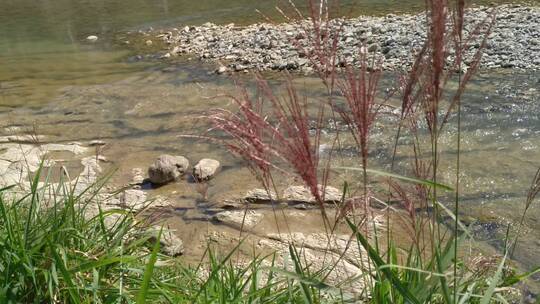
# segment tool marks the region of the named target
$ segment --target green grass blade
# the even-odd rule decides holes
[[[38,197],[38,189],[39,181],[43,167],[43,162],[41,162],[39,167],[37,171],[31,184],[31,199],[27,217],[26,225],[24,234],[25,246],[27,246],[29,237],[30,227],[32,226],[33,220],[34,209],[35,209]]]
[[[477,283],[475,282],[473,282],[473,283],[469,285],[466,292],[462,297],[458,303],[459,304],[464,304],[469,303],[470,298],[474,295],[473,294],[474,288],[475,288]]]
[[[157,237],[151,253],[150,258],[146,266],[141,287],[137,296],[137,304],[146,304],[147,294],[150,286],[150,282],[152,278],[155,265],[157,261],[157,257],[160,247],[160,241],[163,229],[162,226]]]
[[[492,278],[489,286],[486,292],[480,301],[480,304],[487,304],[491,303],[491,300],[495,291],[495,290],[501,279],[504,267],[506,260],[506,255],[505,255],[502,260],[498,267],[498,268],[495,274]]]
[[[67,285],[68,292],[70,296],[72,303],[80,303],[80,296],[76,293],[77,288],[70,274],[65,265],[63,260],[58,253],[55,246],[48,240],[48,244],[51,251],[56,264],[60,270],[63,279]]]
[[[501,287],[506,287],[511,286],[520,282],[535,274],[540,273],[540,266],[539,266],[530,271],[517,275],[513,275],[505,279],[501,285]]]
[[[404,286],[400,279],[396,277],[394,273],[388,268],[379,269],[390,281],[402,296],[410,302],[416,304],[421,304],[421,302],[410,292],[406,286]],[[386,265],[384,261],[378,254],[375,249],[371,246],[365,237],[360,233],[355,225],[347,217],[347,222],[359,241],[368,253],[368,254],[378,267]]]
[[[15,187],[15,185],[11,185],[9,186],[5,186],[7,187],[0,188],[0,195],[3,191],[4,192],[11,189]]]
[[[468,238],[473,239],[473,237],[469,230],[462,222],[457,219],[455,214],[448,208],[441,203],[435,200],[433,202],[440,208],[447,213],[448,216],[450,216],[453,222],[457,221],[458,225],[464,232],[467,236]]]
[[[134,261],[138,259],[138,257],[132,256],[117,256],[117,257],[101,259],[100,260],[87,262],[80,265],[69,270],[70,273],[84,272],[93,269],[117,263],[128,263]]]
[[[289,245],[289,252],[293,261],[295,268],[296,273],[300,275],[304,276],[304,272],[296,250],[295,249],[292,245]],[[310,289],[307,284],[303,283],[305,282],[300,281],[300,285],[303,293],[305,302],[308,303],[313,303],[312,298],[312,294]]]
[[[228,254],[223,260],[222,262],[218,263],[214,259],[212,255],[212,251],[208,249],[208,253],[210,258],[211,263],[216,263],[215,267],[212,267],[212,271],[208,278],[200,287],[197,293],[193,299],[194,300],[191,301],[196,302],[199,297],[207,287],[210,283],[212,279],[213,281],[217,275],[221,269],[222,269],[232,256],[238,249],[241,245],[245,239],[241,239],[236,245]]]
[[[288,271],[280,268],[274,267],[264,267],[260,269],[272,270],[275,273],[280,274],[290,279],[293,279],[299,282],[304,283],[320,290],[332,290],[339,293],[339,289],[333,286],[327,284],[317,279],[305,276],[296,272]]]
[[[454,303],[454,302],[450,295],[450,290],[449,290],[447,281],[445,276],[440,276],[442,277],[437,277],[439,278],[441,287],[443,292],[443,296],[445,300],[446,303]],[[444,270],[448,268],[446,264],[444,263],[443,258],[444,257],[441,257],[440,251],[438,247],[436,247],[435,250],[436,251],[435,255],[436,263],[438,271],[442,273]],[[450,252],[453,254],[453,251]],[[451,243],[453,244],[452,240]]]

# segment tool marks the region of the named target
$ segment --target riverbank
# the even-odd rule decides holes
[[[310,43],[307,29],[310,25],[309,21],[280,24],[259,23],[244,27],[207,23],[201,26],[184,25],[174,28],[138,32],[131,39],[137,40],[142,52],[158,51],[157,57],[166,60],[179,56],[193,56],[203,61],[217,64],[216,73],[224,73],[229,71],[266,70],[297,70],[309,74],[312,70],[312,64],[303,52],[310,51]],[[337,31],[342,25],[342,32],[338,45],[338,59],[359,66],[359,48],[365,46],[367,51],[382,62],[382,68],[386,70],[400,70],[412,65],[414,55],[414,51],[421,47],[426,37],[425,14],[409,15],[395,15],[391,14],[383,17],[362,16],[350,19],[335,19],[332,25]],[[496,22],[490,34],[481,63],[482,69],[513,68],[527,70],[540,70],[540,7],[516,5],[503,5],[494,8],[482,7],[469,9],[466,13],[465,33],[471,33],[480,21],[489,19],[491,13],[496,13]],[[480,47],[481,39],[477,37],[468,44],[465,61],[466,65],[470,64],[475,51]]]

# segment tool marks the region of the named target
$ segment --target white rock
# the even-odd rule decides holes
[[[90,42],[94,42],[98,40],[98,36],[94,35],[91,35],[87,37],[86,40]]]
[[[215,71],[219,74],[223,74],[227,72],[228,70],[229,69],[225,66],[221,66]]]
[[[220,168],[220,162],[216,160],[210,159],[201,159],[195,167],[194,166],[193,173],[194,177],[199,180],[208,180],[214,177],[215,173],[216,174]]]

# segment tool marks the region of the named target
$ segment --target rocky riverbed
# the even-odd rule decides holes
[[[206,183],[219,173],[220,161],[202,158],[188,174],[189,162],[184,156],[161,155],[146,171],[138,167],[132,170],[132,179],[125,184],[108,184],[98,193],[100,176],[106,173],[108,159],[96,151],[107,144],[103,141],[73,142],[62,144],[45,143],[47,136],[31,134],[0,135],[0,189],[7,186],[15,187],[8,193],[16,199],[26,195],[31,187],[30,179],[42,168],[42,175],[38,187],[40,194],[61,197],[61,193],[53,190],[66,186],[76,195],[89,198],[88,203],[79,206],[86,217],[93,218],[103,211],[104,224],[107,229],[115,229],[125,211],[143,223],[140,230],[134,231],[132,237],[143,235],[157,235],[164,223],[165,229],[160,240],[162,253],[171,256],[186,255],[187,260],[197,261],[209,245],[221,247],[226,252],[237,246],[242,238],[245,244],[238,249],[246,256],[251,256],[254,247],[258,252],[276,253],[275,263],[281,265],[291,263],[287,244],[294,243],[315,269],[323,269],[325,263],[336,263],[335,268],[328,281],[338,283],[345,279],[358,276],[366,270],[366,254],[350,244],[350,237],[340,228],[332,235],[325,234],[322,226],[316,221],[320,216],[312,197],[304,187],[292,186],[285,189],[281,200],[274,194],[258,189],[240,193],[222,202],[209,201],[205,198],[197,202],[204,211],[197,215],[197,219],[179,220],[175,215],[175,211],[187,207],[173,195],[156,195],[155,191],[166,184],[173,185]],[[336,213],[330,204],[339,199],[338,189],[327,186],[329,215]],[[364,288],[364,280],[355,279],[344,287],[348,291],[361,293]],[[250,231],[248,239],[239,235],[238,231]],[[274,208],[289,209],[284,213],[277,214]],[[276,229],[276,225],[288,228],[286,232]],[[52,208],[57,206],[43,205],[39,208]],[[255,204],[257,208],[251,208],[249,204]],[[318,224],[310,225],[305,222],[313,222]]]
[[[225,73],[230,71],[265,70],[297,70],[307,73],[312,71],[312,63],[307,55],[311,50],[309,20],[293,23],[277,24],[261,23],[243,27],[232,24],[222,25],[207,23],[201,26],[181,26],[177,28],[143,31],[137,33],[133,38],[139,41],[147,51],[164,48],[156,57],[167,59],[184,54],[195,56],[203,61],[217,63],[216,73]],[[400,70],[412,64],[414,51],[420,48],[426,38],[426,27],[425,15],[395,15],[391,14],[383,17],[371,17],[365,16],[349,19],[337,19],[332,21],[333,33],[341,29],[338,45],[339,64],[348,63],[358,65],[362,46],[371,55],[381,60],[383,70]],[[466,13],[465,35],[472,33],[477,25],[484,20],[489,21],[491,13],[496,14],[496,22],[490,34],[481,63],[481,68],[511,68],[535,70],[540,69],[540,7],[513,5],[505,5],[492,8],[482,7],[469,9]],[[481,44],[481,35],[468,43],[464,64],[469,65],[474,54]],[[487,27],[483,26],[480,30],[485,31]]]

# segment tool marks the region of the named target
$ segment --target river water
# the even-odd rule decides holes
[[[215,0],[190,1],[186,0],[101,0],[97,1],[83,0],[2,0],[0,4],[0,89],[1,106],[14,106],[46,103],[60,88],[70,85],[79,85],[103,83],[121,79],[127,75],[145,68],[145,64],[126,64],[125,59],[127,55],[123,48],[117,46],[109,40],[117,31],[153,26],[177,24],[198,24],[210,21],[217,23],[228,23],[233,22],[243,24],[262,20],[261,13],[279,20],[275,6],[286,7],[287,1]],[[404,11],[415,11],[423,8],[423,0],[346,0],[342,2],[342,15],[379,14]],[[100,36],[98,43],[88,44],[84,39],[90,35]],[[494,1],[476,0],[475,3],[491,3]],[[503,0],[496,0],[501,3],[509,1]]]
[[[231,82],[224,77],[207,74],[214,68],[190,61],[180,61],[171,66],[152,61],[132,62],[130,52],[110,39],[118,31],[172,24],[195,24],[211,21],[217,23],[246,23],[261,20],[255,9],[276,17],[273,1],[170,0],[1,0],[0,5],[0,127],[16,126],[45,135],[49,141],[59,142],[101,140],[109,143],[102,152],[118,169],[116,180],[128,180],[134,167],[146,168],[158,154],[165,153],[185,155],[193,161],[203,156],[221,159],[225,169],[212,183],[208,196],[215,201],[228,192],[242,192],[257,185],[239,162],[214,145],[178,136],[184,134],[199,134],[205,127],[198,119],[209,108],[223,106],[224,100],[207,98],[232,89]],[[538,72],[492,71],[481,73],[472,83],[464,99],[463,181],[462,216],[474,218],[477,238],[487,244],[501,250],[505,227],[520,220],[527,189],[540,163],[540,76]],[[526,228],[515,258],[526,269],[540,264],[540,203],[535,203],[526,217]],[[420,9],[422,1],[369,0],[353,2],[345,1],[345,10],[355,6],[353,13],[376,14]],[[451,122],[449,131],[441,140],[448,168],[442,175],[448,182],[452,182],[455,134]],[[373,150],[379,165],[383,169],[388,162],[391,149],[389,132],[381,130]],[[192,205],[198,194],[190,187],[166,186],[158,193],[180,193],[179,198],[185,205]],[[313,79],[302,78],[303,87],[315,87]],[[97,43],[88,43],[85,38],[89,35],[98,35]]]

